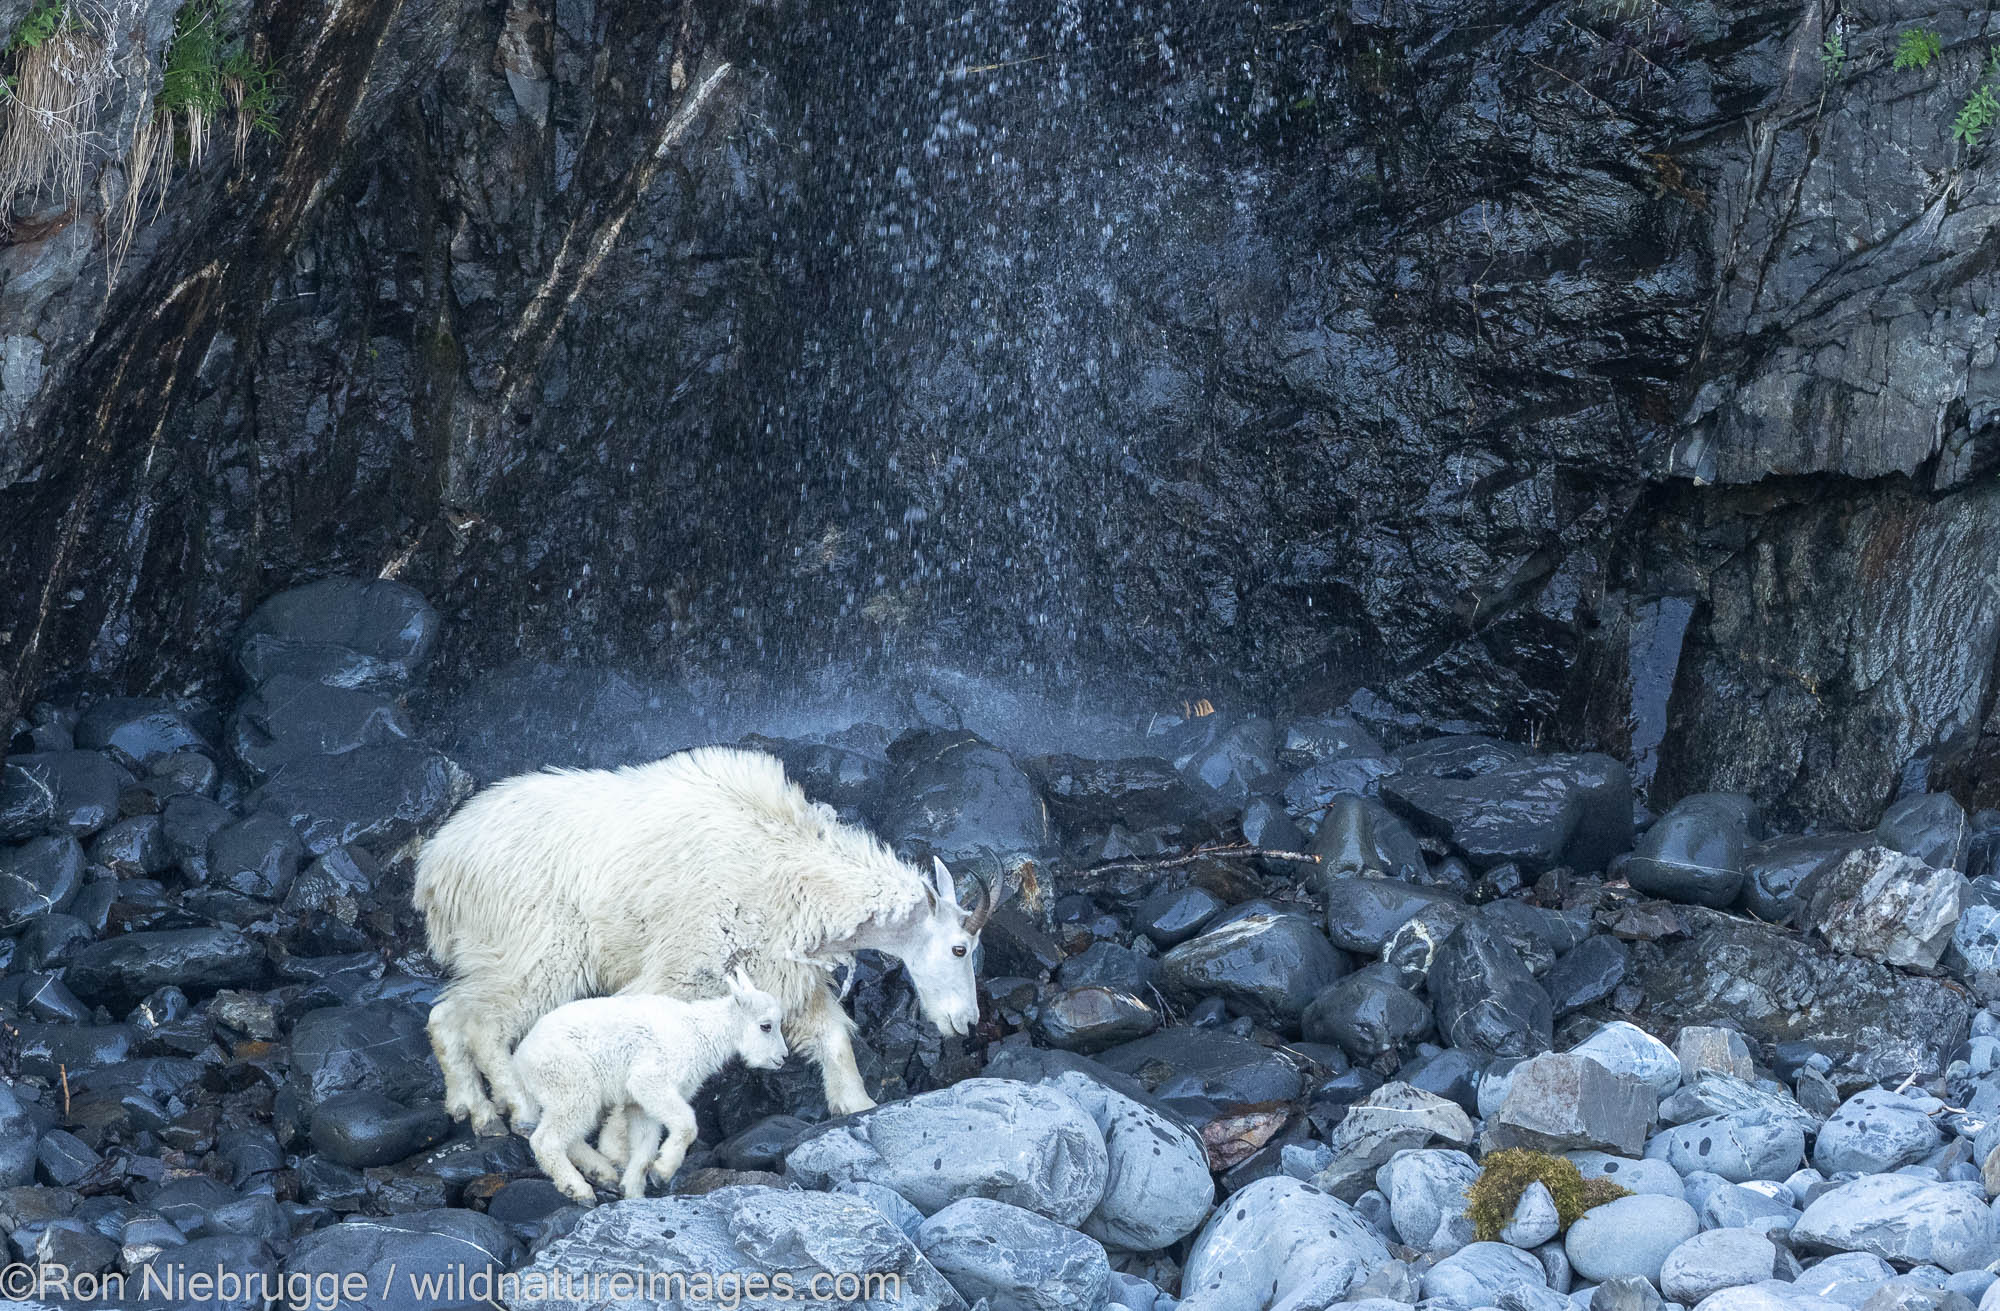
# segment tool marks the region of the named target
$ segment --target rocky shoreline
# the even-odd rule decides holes
[[[735,1272],[744,1277],[895,1276],[899,1295],[855,1283],[843,1304],[1103,1311],[1448,1308],[1758,1311],[1986,1311],[2000,1247],[2000,816],[1924,791],[1898,797],[1870,832],[1779,834],[1746,796],[1703,793],[1649,814],[1625,763],[1601,754],[1548,754],[1485,736],[1427,737],[1364,694],[1335,712],[1283,722],[1221,713],[1154,718],[1141,755],[1013,755],[952,722],[745,741],[780,756],[806,789],[914,856],[1009,870],[1022,895],[993,918],[982,945],[982,1024],[970,1040],[943,1040],[915,1016],[905,980],[865,959],[848,982],[875,1111],[828,1122],[811,1072],[726,1073],[700,1101],[703,1135],[669,1196],[582,1210],[555,1192],[518,1138],[473,1138],[447,1118],[423,1023],[439,982],[408,900],[411,846],[488,776],[477,745],[505,739],[514,705],[489,697],[486,722],[423,727],[409,706],[439,639],[439,615],[399,583],[329,580],[271,597],[235,638],[233,707],[123,697],[37,710],[11,727],[0,788],[0,1224],[11,1261],[128,1281],[124,1306],[302,1305],[338,1287],[342,1306],[695,1305],[718,1290],[610,1288],[619,1272]],[[140,1296],[145,1274],[173,1267],[257,1275],[232,1298],[189,1289]],[[64,1304],[47,1285],[3,1305]]]

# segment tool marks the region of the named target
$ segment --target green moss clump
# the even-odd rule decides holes
[[[1467,1190],[1468,1211],[1480,1241],[1495,1241],[1511,1219],[1522,1194],[1535,1180],[1543,1183],[1554,1199],[1563,1230],[1589,1209],[1630,1194],[1628,1190],[1603,1177],[1585,1179],[1573,1163],[1558,1156],[1512,1147],[1485,1156],[1481,1174]]]

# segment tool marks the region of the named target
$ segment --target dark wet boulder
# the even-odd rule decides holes
[[[289,589],[263,600],[238,632],[234,653],[238,670],[252,687],[283,673],[332,686],[391,688],[407,686],[424,670],[442,629],[438,614],[416,589],[392,581],[331,578]]]
[[[1630,849],[1632,842],[1632,787],[1629,769],[1609,756],[1589,754],[1510,760],[1462,779],[1407,771],[1380,784],[1383,801],[1421,830],[1444,840],[1480,870],[1511,862],[1531,875],[1559,864],[1587,872],[1601,871],[1613,856]]]
[[[1631,950],[1611,934],[1596,934],[1585,939],[1558,960],[1541,981],[1551,1000],[1556,1019],[1610,996],[1626,978]]]
[[[1376,799],[1345,794],[1334,799],[1320,821],[1309,852],[1319,858],[1319,877],[1324,881],[1347,873],[1419,881],[1428,873],[1422,849],[1407,824]]]
[[[1160,973],[1160,965],[1152,958],[1110,941],[1096,942],[1082,952],[1063,961],[1056,971],[1055,982],[1059,987],[1072,987],[1090,984],[1120,988],[1132,992],[1143,992],[1153,987]]]
[[[436,1102],[407,1106],[376,1092],[359,1090],[334,1095],[320,1102],[313,1110],[310,1133],[313,1148],[334,1162],[357,1167],[381,1166],[396,1162],[443,1140],[451,1132],[451,1119]]]
[[[53,825],[55,812],[55,793],[40,773],[31,771],[17,755],[0,762],[0,842],[18,841],[41,834]]]
[[[83,849],[74,837],[64,835],[37,838],[18,846],[0,847],[0,932],[15,930],[36,917],[65,910],[83,886],[85,861]]]
[[[1837,950],[1889,965],[1924,968],[1934,967],[1950,942],[1964,900],[1965,880],[1953,867],[1932,865],[1919,858],[1883,847],[1869,847],[1851,852],[1817,878],[1802,918],[1808,929]]]
[[[1552,1045],[1552,1008],[1550,998],[1512,949],[1478,922],[1468,922],[1451,935],[1438,949],[1426,980],[1439,1031],[1453,1046],[1470,1048],[1493,1056],[1525,1057],[1549,1050]]]
[[[284,765],[247,799],[246,807],[278,814],[296,831],[308,852],[319,855],[340,846],[358,844],[381,850],[394,846],[444,817],[462,794],[462,774],[443,754],[414,742],[395,745],[359,748],[339,756],[306,756]]]
[[[134,781],[130,772],[103,754],[93,751],[69,750],[9,756],[6,784],[9,794],[30,799],[37,791],[48,793],[47,827],[81,837],[92,835],[119,817],[119,797]]]
[[[1212,805],[1230,808],[1240,805],[1254,792],[1274,787],[1281,770],[1276,754],[1277,736],[1274,724],[1257,716],[1218,725],[1210,739],[1191,749],[1177,754],[1175,762],[1183,779],[1194,792]]]
[[[67,1076],[74,1088],[81,1087],[84,1075],[127,1061],[139,1035],[130,1025],[116,1024],[22,1022],[17,1025],[17,1036],[11,1040],[19,1043],[19,1068],[22,1074],[54,1083]]]
[[[1326,761],[1359,758],[1387,758],[1390,754],[1371,731],[1349,714],[1336,712],[1295,718],[1286,724],[1279,741],[1279,754],[1282,764],[1300,770]]]
[[[1326,987],[1353,968],[1352,962],[1307,920],[1294,915],[1258,914],[1228,921],[1171,950],[1161,960],[1162,987],[1187,1002],[1210,996],[1225,998],[1233,1010],[1274,1026],[1294,1027],[1307,1005]]]
[[[1083,1053],[1095,1052],[1151,1034],[1163,1024],[1160,1012],[1138,994],[1107,985],[1087,984],[1063,989],[1039,1004],[1035,1020],[1035,1031],[1053,1047]]]
[[[406,712],[392,700],[372,692],[326,685],[289,674],[276,674],[243,697],[229,723],[229,750],[253,782],[261,782],[289,762],[305,756],[342,754],[363,747],[384,746],[408,740],[414,734]]]
[[[1859,1069],[1871,1077],[1900,1079],[1912,1069],[1941,1069],[1968,1033],[1974,1004],[1961,990],[1943,981],[1909,975],[1819,945],[1792,933],[1731,917],[1686,909],[1690,934],[1661,940],[1658,954],[1634,955],[1633,978],[1644,990],[1648,1010],[1663,1023],[1700,1024],[1728,1015],[1751,1040],[1763,1043],[1810,1042],[1828,1052],[1850,1054]]]
[[[172,867],[174,858],[165,839],[162,818],[156,814],[144,814],[116,821],[93,837],[89,850],[90,863],[106,867],[120,877],[147,877],[159,874]]]
[[[1477,917],[1473,910],[1452,900],[1439,900],[1421,908],[1384,940],[1379,954],[1382,962],[1395,968],[1407,986],[1414,989],[1422,987],[1438,957],[1439,950],[1461,926]]]
[[[1129,830],[1163,829],[1175,830],[1197,819],[1205,806],[1169,760],[1158,757],[1135,757],[1096,761],[1071,755],[1045,755],[1024,760],[1021,767],[1038,788],[1056,825],[1068,837],[1090,836],[1117,825]]]
[[[882,798],[878,830],[892,846],[918,856],[937,855],[956,871],[986,871],[989,851],[1009,867],[1021,860],[1041,860],[1050,848],[1051,834],[1047,811],[1031,780],[1000,750],[974,734],[958,730],[915,731],[898,738],[887,750],[892,770]]]
[[[1396,968],[1379,963],[1367,965],[1322,991],[1307,1008],[1302,1018],[1302,1032],[1307,1041],[1335,1044],[1357,1061],[1365,1061],[1413,1045],[1433,1032],[1434,1019],[1430,1003],[1406,989]]]
[[[1114,1072],[1136,1078],[1151,1094],[1162,1099],[1205,1098],[1220,1104],[1290,1101],[1300,1094],[1304,1082],[1298,1066],[1276,1051],[1225,1032],[1176,1026],[1099,1053],[1096,1059]]]
[[[1331,873],[1319,881],[1326,907],[1326,928],[1329,939],[1339,948],[1369,956],[1377,956],[1398,928],[1428,907],[1453,901],[1447,894],[1397,879]]]
[[[1651,896],[1718,909],[1732,907],[1742,889],[1754,837],[1745,819],[1744,809],[1730,797],[1705,795],[1686,799],[1672,809],[1643,834],[1623,870],[1632,887]]]
[[[1588,936],[1592,926],[1588,917],[1580,912],[1566,914],[1517,900],[1504,899],[1486,902],[1477,909],[1478,917],[1485,927],[1509,946],[1536,977],[1540,978],[1552,968],[1558,957]]]
[[[1489,735],[1468,733],[1427,739],[1401,748],[1397,754],[1404,772],[1441,778],[1468,779],[1500,769],[1528,757],[1531,753],[1525,748]]]
[[[1394,757],[1358,756],[1350,758],[1323,761],[1303,769],[1286,782],[1281,793],[1286,812],[1308,832],[1315,831],[1335,799],[1343,795],[1372,796],[1377,794],[1381,780],[1398,772]]]
[[[1814,881],[1853,851],[1871,844],[1868,834],[1837,833],[1820,835],[1779,837],[1754,847],[1748,856],[1742,892],[1742,907],[1764,921],[1780,924],[1794,924],[1802,914]]]
[[[261,900],[281,900],[298,873],[305,849],[289,823],[279,816],[268,812],[259,812],[216,832],[209,843],[207,884]]]
[[[1166,887],[1153,894],[1140,904],[1133,917],[1135,926],[1159,947],[1170,948],[1191,938],[1226,907],[1220,898],[1200,887],[1188,886],[1178,888]]]
[[[41,1129],[8,1084],[0,1083],[0,1188],[18,1187],[32,1182],[36,1161],[36,1147]]]
[[[209,870],[208,857],[210,843],[215,834],[237,821],[230,809],[208,798],[197,795],[181,795],[166,800],[161,813],[162,837],[172,860],[195,882],[206,882]]]
[[[1943,793],[1920,793],[1900,798],[1886,809],[1874,832],[1883,846],[1905,853],[1936,867],[1965,870],[1973,832],[1963,808],[1953,796]]]
[[[134,933],[97,942],[75,954],[66,972],[67,983],[78,996],[123,1010],[160,987],[172,985],[193,996],[205,996],[222,988],[252,988],[264,979],[269,965],[262,946],[237,931],[221,928],[191,928]]]
[[[290,1038],[292,1058],[287,1088],[308,1111],[341,1092],[370,1091],[406,1105],[442,1099],[443,1087],[425,1026],[426,1011],[407,1002],[376,1001],[354,1006],[327,1007],[310,1011],[299,1019]]]
[[[92,705],[82,713],[73,733],[77,748],[108,752],[131,769],[144,769],[180,751],[212,752],[213,712],[189,710],[167,700],[150,698],[111,698]]]

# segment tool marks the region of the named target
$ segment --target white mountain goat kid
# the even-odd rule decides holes
[[[525,1108],[509,1049],[541,1014],[576,998],[621,991],[697,998],[721,991],[726,962],[739,958],[754,984],[778,1000],[788,1041],[820,1062],[829,1110],[842,1115],[873,1106],[854,1062],[849,1021],[829,983],[832,966],[861,949],[875,949],[904,961],[926,1017],[947,1034],[967,1033],[979,1015],[972,956],[993,901],[984,885],[970,911],[959,906],[950,872],[938,861],[928,876],[897,858],[881,841],[806,798],[771,755],[707,746],[619,770],[554,770],[507,779],[473,798],[425,844],[418,858],[414,900],[425,917],[432,954],[456,976],[432,1009],[428,1029],[446,1081],[447,1109],[483,1133],[505,1132],[495,1102],[517,1121]]]
[[[697,1133],[691,1101],[698,1089],[735,1054],[754,1068],[777,1069],[788,1054],[781,1031],[782,1015],[777,999],[755,988],[740,970],[730,976],[727,996],[689,1002],[665,996],[630,994],[573,1001],[548,1012],[533,1025],[513,1056],[514,1069],[526,1095],[525,1116],[539,1120],[529,1140],[537,1163],[564,1194],[587,1206],[596,1197],[577,1166],[607,1185],[619,1182],[626,1198],[643,1198],[648,1167],[664,1182],[673,1178]],[[584,1140],[608,1111],[625,1123],[623,1172]]]

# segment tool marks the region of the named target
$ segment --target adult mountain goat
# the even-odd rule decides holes
[[[709,746],[619,770],[553,770],[507,779],[473,798],[425,844],[418,858],[414,900],[425,917],[432,954],[455,975],[432,1010],[428,1029],[447,1083],[447,1109],[483,1133],[505,1132],[499,1111],[519,1121],[527,1105],[511,1064],[511,1048],[542,1014],[575,998],[624,991],[694,998],[723,994],[727,966],[739,961],[756,987],[778,999],[787,1041],[820,1063],[829,1109],[839,1115],[872,1107],[854,1060],[848,1019],[829,984],[833,964],[867,948],[902,959],[927,1017],[945,1033],[968,1033],[978,1014],[972,955],[993,900],[983,884],[971,910],[960,907],[949,871],[938,861],[929,877],[899,859],[879,840],[807,799],[771,755]]]

